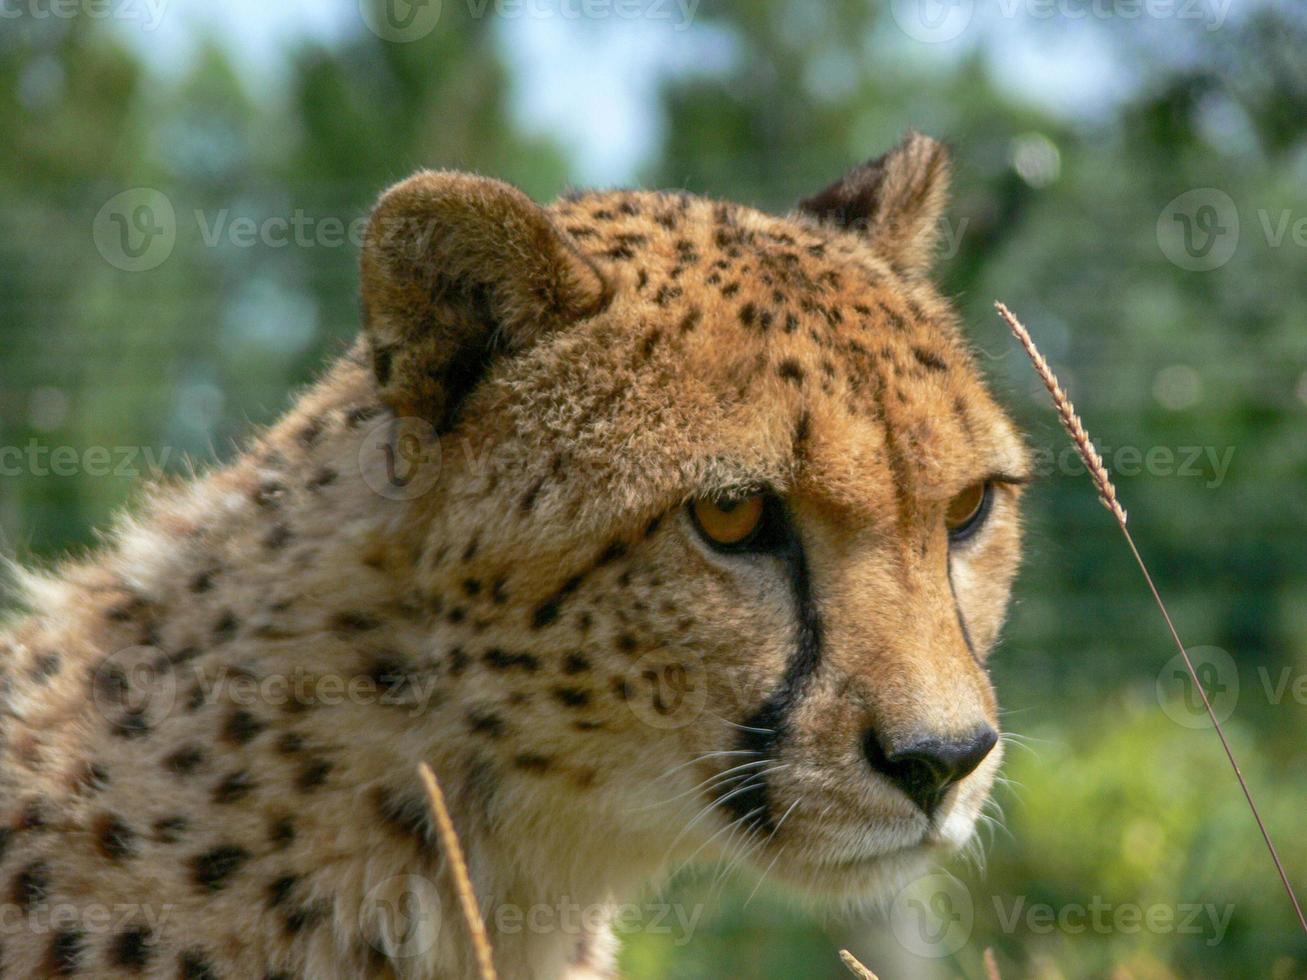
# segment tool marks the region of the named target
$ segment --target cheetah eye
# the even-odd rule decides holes
[[[768,508],[766,497],[763,493],[755,493],[743,496],[720,498],[705,497],[694,500],[689,508],[697,529],[712,545],[725,550],[744,550],[753,546],[763,528]]]
[[[945,515],[945,523],[951,542],[957,542],[965,539],[977,531],[987,515],[991,505],[993,488],[992,481],[981,481],[968,487],[954,497],[948,504]]]

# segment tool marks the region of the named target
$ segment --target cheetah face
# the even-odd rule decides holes
[[[1028,466],[1020,436],[986,390],[949,309],[922,277],[945,191],[946,161],[937,143],[914,135],[888,155],[849,174],[786,219],[684,195],[622,193],[579,196],[542,210],[502,185],[453,175],[420,175],[385,198],[373,226],[441,214],[440,232],[415,253],[374,243],[364,259],[365,303],[383,391],[397,413],[438,420],[444,463],[437,490],[415,507],[425,591],[458,606],[447,627],[472,717],[478,759],[498,767],[521,799],[549,798],[605,821],[613,842],[638,841],[650,860],[728,852],[820,895],[851,902],[882,893],[925,861],[969,841],[1000,764],[996,699],[984,665],[1000,630],[1019,551],[1018,502]],[[491,321],[496,345],[469,341]]]

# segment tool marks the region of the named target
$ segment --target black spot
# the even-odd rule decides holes
[[[144,614],[148,609],[148,602],[140,596],[133,596],[106,610],[105,616],[108,620],[114,622],[129,622]]]
[[[77,930],[60,930],[53,935],[48,952],[47,969],[51,976],[71,976],[79,972],[84,951],[84,934]]]
[[[885,318],[893,329],[899,332],[906,332],[908,329],[908,325],[902,316],[895,310],[883,302],[878,302],[878,306]]]
[[[467,716],[467,721],[471,732],[488,736],[492,738],[500,738],[505,732],[505,724],[499,716],[491,712],[481,711],[471,711]]]
[[[425,799],[417,795],[409,794],[400,794],[382,787],[376,791],[375,798],[376,807],[385,824],[393,830],[425,847],[432,839],[428,808]]]
[[[568,707],[585,707],[590,701],[590,693],[582,689],[571,687],[554,688],[553,694],[558,701]]]
[[[346,421],[349,426],[353,427],[376,416],[381,410],[380,406],[361,406],[350,409],[346,416]]]
[[[591,665],[588,659],[580,654],[574,653],[567,656],[564,662],[564,673],[570,675],[576,675],[590,670]]]
[[[681,334],[687,334],[694,331],[698,326],[702,319],[702,311],[697,307],[693,307],[684,314],[679,323],[678,329]]]
[[[757,306],[752,302],[746,302],[740,309],[738,315],[741,323],[746,327],[750,327],[754,326],[757,320]]]
[[[532,617],[532,627],[537,630],[554,622],[558,617],[562,602],[579,588],[582,581],[582,575],[573,575],[563,583],[555,593],[534,609]]]
[[[804,378],[804,372],[802,367],[794,358],[786,358],[780,362],[777,369],[778,375],[782,378],[800,385]]]
[[[324,421],[320,418],[316,417],[310,419],[299,431],[296,435],[297,440],[306,448],[312,447],[319,440],[324,428]]]
[[[300,733],[291,731],[292,732],[286,732],[279,737],[276,744],[277,751],[283,754],[290,755],[296,754],[302,750],[304,746],[304,738]]]
[[[194,858],[192,864],[193,879],[199,888],[210,891],[217,891],[224,888],[231,876],[238,872],[251,857],[250,853],[240,846],[227,844],[216,847]]]
[[[214,625],[212,633],[215,642],[224,642],[230,639],[235,633],[239,625],[237,618],[231,610],[225,610]]]
[[[325,900],[321,900],[310,905],[297,908],[287,913],[284,922],[287,932],[293,935],[314,927],[326,919],[330,911],[330,904]]]
[[[276,908],[285,902],[299,879],[299,875],[285,875],[276,879],[269,885],[267,902],[268,908]]]
[[[654,298],[655,303],[660,306],[665,306],[672,300],[680,297],[683,293],[682,287],[676,286],[671,286],[664,283],[656,292]]]
[[[276,523],[263,538],[262,543],[264,548],[271,551],[281,550],[293,537],[290,527],[283,523]]]
[[[144,972],[148,965],[152,951],[152,933],[147,927],[135,927],[124,931],[115,937],[110,947],[109,958],[111,965],[134,972]]]
[[[642,358],[647,359],[651,356],[662,338],[661,331],[655,328],[648,333],[643,339],[640,346],[640,353]]]
[[[179,980],[217,980],[217,975],[207,958],[201,951],[192,949],[184,952],[179,959]]]
[[[533,773],[543,773],[549,770],[551,763],[551,758],[542,755],[531,753],[522,753],[515,756],[513,762],[516,768]]]
[[[317,471],[313,477],[308,481],[307,486],[310,490],[316,491],[334,483],[337,479],[338,475],[336,471],[327,467],[323,467]]]
[[[634,652],[638,649],[638,642],[635,637],[630,634],[624,633],[619,636],[618,641],[618,647],[623,653],[630,654]]]
[[[223,740],[235,745],[245,745],[251,741],[267,728],[267,724],[242,708],[232,713],[225,722],[222,733]]]
[[[475,578],[465,578],[462,583],[463,590],[467,596],[474,597],[480,593],[482,586],[481,582]]]
[[[142,714],[133,712],[122,715],[117,721],[111,723],[111,728],[114,734],[121,738],[132,739],[143,737],[151,730]]]
[[[101,852],[111,860],[122,861],[134,855],[136,834],[119,816],[106,814],[98,819],[95,831],[96,838]]]
[[[316,759],[308,762],[298,775],[296,779],[296,788],[302,792],[309,792],[322,786],[326,781],[328,775],[333,767],[333,762],[323,759]]]
[[[15,877],[12,889],[12,901],[28,913],[45,900],[50,888],[50,875],[48,863],[41,861],[36,861],[26,867]]]
[[[498,648],[491,648],[484,653],[482,658],[486,665],[495,669],[520,669],[530,672],[536,672],[540,666],[538,658],[530,654],[524,653],[510,653]]]
[[[449,657],[450,663],[449,672],[451,676],[460,676],[465,672],[467,667],[470,663],[470,658],[464,650],[460,647],[456,647],[450,650]]]
[[[380,620],[366,612],[356,611],[342,611],[333,615],[330,621],[330,628],[337,631],[354,632],[363,632],[377,629],[381,624]]]
[[[58,673],[61,667],[62,660],[59,654],[50,652],[38,653],[29,668],[28,674],[36,684],[43,684],[47,682]]]
[[[160,818],[153,823],[153,828],[157,840],[162,843],[177,843],[189,826],[189,822],[186,817],[178,815]]]
[[[273,819],[269,826],[269,840],[276,850],[286,849],[295,839],[296,832],[293,820],[287,816]]]
[[[259,507],[270,510],[278,508],[285,495],[286,488],[280,481],[268,480],[261,483],[252,494],[252,498]]]
[[[164,766],[177,775],[188,775],[194,772],[205,760],[205,753],[196,746],[191,745],[182,747],[164,759]]]
[[[212,800],[215,804],[224,805],[234,803],[246,798],[253,791],[255,784],[247,770],[240,770],[229,774],[215,787],[212,793]]]
[[[0,827],[0,862],[2,862],[13,833],[11,829],[7,827]]]
[[[520,508],[523,513],[529,513],[534,507],[537,498],[545,482],[544,476],[537,478],[529,487],[526,493],[524,494],[520,504]]]
[[[217,569],[209,569],[196,574],[191,580],[189,584],[189,590],[194,593],[203,593],[209,591],[213,585],[213,580],[217,573]]]
[[[373,370],[379,384],[383,387],[387,385],[391,376],[393,364],[393,353],[391,349],[374,347],[373,352]]]
[[[911,350],[916,361],[928,370],[936,372],[943,372],[948,370],[948,363],[934,353],[920,346],[914,346]]]
[[[91,794],[101,792],[109,785],[110,779],[107,768],[97,763],[88,763],[84,767],[76,782],[76,787],[79,791]]]
[[[20,830],[34,831],[44,829],[47,823],[45,803],[41,797],[34,797],[25,803],[21,810],[16,826]]]

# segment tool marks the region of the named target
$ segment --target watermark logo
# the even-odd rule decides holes
[[[1182,656],[1176,653],[1158,673],[1156,684],[1157,699],[1162,709],[1171,720],[1186,728],[1199,729],[1211,727],[1212,722],[1203,704],[1201,693],[1196,689]],[[1239,699],[1240,685],[1237,667],[1232,657],[1222,649],[1212,645],[1187,648],[1194,672],[1204,689],[1217,721],[1223,723],[1231,716]]]
[[[1010,936],[1022,930],[1034,935],[1078,935],[1090,933],[1100,935],[1149,933],[1159,935],[1203,936],[1208,947],[1220,944],[1235,910],[1232,904],[1219,907],[1212,903],[1159,903],[1144,905],[1135,902],[1112,903],[1095,894],[1088,903],[1069,903],[1056,907],[1047,903],[1029,903],[1025,896],[1016,896],[1006,909],[1002,896],[994,895],[993,902],[1000,929]]]
[[[169,198],[157,189],[139,186],[116,194],[101,207],[93,222],[93,240],[101,256],[114,267],[126,272],[144,272],[158,267],[170,257],[176,242],[177,226],[175,211]]]
[[[1232,197],[1217,188],[1197,188],[1181,194],[1171,200],[1159,215],[1156,227],[1158,245],[1167,259],[1180,268],[1191,271],[1210,271],[1224,266],[1234,254],[1239,241],[1240,225],[1238,210]]]
[[[974,12],[974,0],[891,0],[891,15],[900,29],[912,39],[925,43],[944,43],[958,38],[970,25]]]
[[[408,43],[420,40],[430,34],[438,24],[442,11],[442,0],[359,0],[359,9],[362,19],[369,30],[383,40],[398,43]]]
[[[441,445],[432,425],[422,418],[402,417],[388,420],[374,427],[363,439],[358,454],[358,462],[364,481],[375,493],[389,500],[412,500],[424,495],[434,486],[440,474],[442,458]]]
[[[637,718],[650,727],[667,730],[683,728],[700,717],[706,707],[708,695],[706,671],[699,659],[683,651],[655,650],[643,655],[624,673],[623,686],[626,702]]]
[[[142,30],[149,32],[157,30],[165,15],[169,0],[0,0],[0,21],[27,18],[38,21],[51,19],[66,20],[82,17],[93,20],[110,20],[139,24]]]
[[[96,667],[93,674],[92,699],[97,709],[106,720],[124,732],[149,730],[168,717],[176,703],[177,679],[161,651],[153,646],[131,646],[109,654]]]
[[[427,878],[417,875],[401,875],[387,878],[368,891],[359,909],[359,927],[373,948],[393,959],[410,959],[423,956],[435,946],[440,934],[442,916],[440,897],[436,886]]]
[[[895,897],[890,910],[890,922],[893,933],[901,945],[910,952],[922,957],[939,958],[953,955],[969,941],[974,923],[974,904],[971,894],[961,881],[940,871],[922,876],[904,886]]]

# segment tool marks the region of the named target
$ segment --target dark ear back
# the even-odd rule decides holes
[[[926,271],[938,239],[938,223],[947,202],[950,169],[947,151],[941,143],[911,130],[893,150],[856,168],[814,196],[800,202],[799,209],[830,224],[865,232],[879,251],[900,273],[915,274]]]
[[[609,287],[599,271],[552,222],[546,212],[517,189],[501,182],[464,173],[427,171],[416,174],[385,192],[372,214],[365,237],[361,270],[364,330],[370,342],[382,397],[398,415],[425,417],[442,433],[452,425],[458,406],[483,375],[492,355],[523,350],[543,334],[601,311],[609,299]]]

